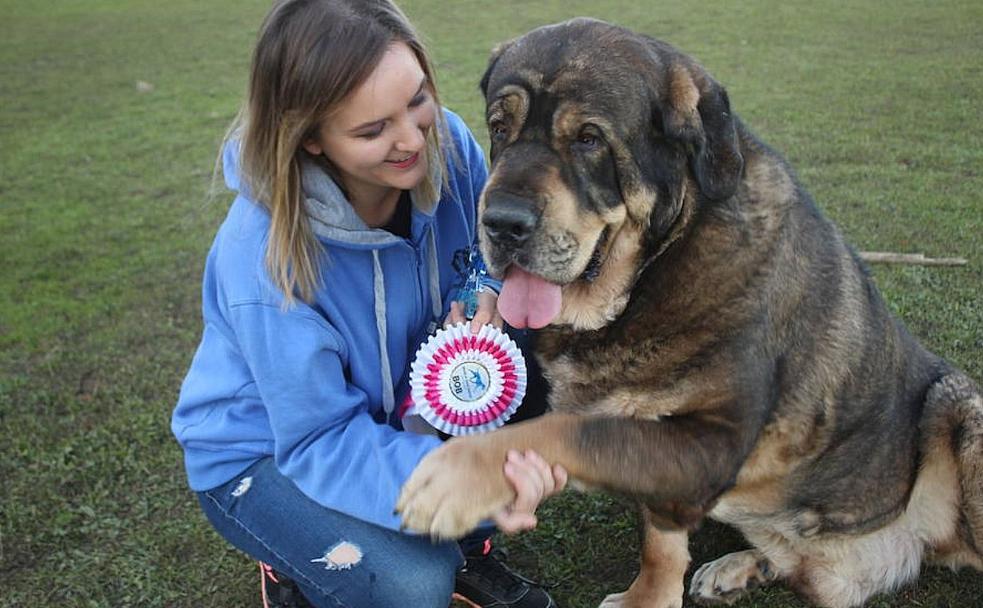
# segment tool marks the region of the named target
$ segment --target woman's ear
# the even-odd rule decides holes
[[[315,137],[309,137],[311,138],[306,138],[302,141],[302,145],[303,149],[313,156],[320,156],[323,152],[323,148]]]

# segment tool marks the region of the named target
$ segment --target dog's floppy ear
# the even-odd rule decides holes
[[[515,39],[500,43],[492,49],[487,68],[481,79],[479,86],[483,96],[487,97],[487,90],[491,74],[502,55],[507,49],[513,45]]]
[[[735,193],[742,176],[744,160],[740,150],[735,119],[731,111],[728,97],[724,88],[697,66],[688,66],[681,63],[673,63],[668,68],[668,91],[661,114],[661,122],[666,135],[683,141],[689,146],[692,171],[704,195],[711,199],[718,200],[728,198]]]

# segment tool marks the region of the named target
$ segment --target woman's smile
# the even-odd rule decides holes
[[[419,151],[401,160],[387,160],[386,162],[393,167],[400,170],[411,168],[415,165],[419,158]]]

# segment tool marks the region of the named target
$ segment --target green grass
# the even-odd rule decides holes
[[[185,485],[179,450],[169,433],[169,415],[200,332],[199,281],[205,253],[228,202],[205,197],[218,143],[237,106],[244,84],[251,42],[269,1],[0,1],[0,270],[0,606],[258,606],[254,567],[211,532]],[[983,229],[983,124],[983,4],[974,1],[902,2],[681,2],[586,1],[500,2],[408,0],[403,4],[435,52],[442,97],[485,139],[477,83],[492,45],[540,24],[582,14],[605,18],[666,39],[698,57],[729,89],[734,108],[760,136],[787,155],[816,199],[861,249],[906,251],[969,258],[963,268],[876,267],[876,280],[893,308],[923,341],[977,378],[983,378]],[[630,506],[604,496],[567,494],[544,506],[539,530],[506,541],[516,562],[530,575],[559,583],[554,592],[564,606],[587,607],[630,583],[637,567],[637,535]],[[976,606],[983,595],[983,574],[928,569],[916,585],[868,604],[875,607]],[[731,530],[709,523],[692,540],[695,565],[743,544]],[[779,586],[754,594],[739,606],[770,608],[805,605],[785,587]],[[153,91],[139,92],[137,81],[152,83]]]

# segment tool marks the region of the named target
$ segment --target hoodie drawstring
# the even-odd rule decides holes
[[[429,284],[432,306],[433,322],[438,324],[441,320],[441,316],[443,309],[439,280],[439,267],[436,243],[435,231],[432,225],[429,230],[428,271],[430,286]]]
[[[395,402],[394,389],[388,352],[387,337],[385,290],[385,283],[378,250],[373,250],[373,268],[374,310],[377,332],[380,348],[380,367],[383,407],[388,420],[395,410]],[[432,333],[438,326],[443,309],[442,299],[440,291],[439,269],[434,231],[431,229],[428,236],[427,270],[431,300],[432,320],[428,330]]]
[[[372,250],[373,260],[374,308],[380,351],[380,366],[382,385],[382,397],[384,410],[388,419],[395,409],[395,400],[388,352],[386,318],[385,285],[378,250]]]

